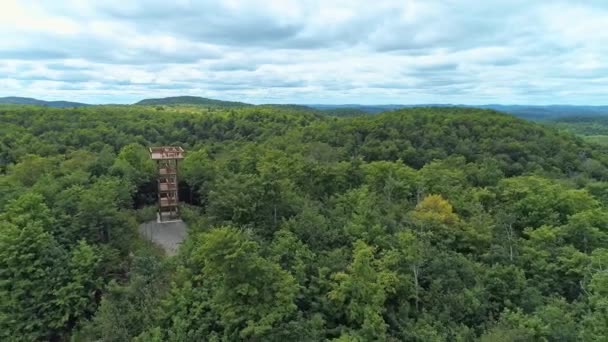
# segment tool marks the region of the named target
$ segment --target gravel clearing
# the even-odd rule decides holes
[[[168,256],[172,256],[176,254],[179,247],[182,242],[186,237],[187,233],[187,226],[183,221],[179,220],[173,221],[159,223],[156,221],[151,221],[140,225],[139,230],[140,234],[149,240],[157,244],[163,248]]]

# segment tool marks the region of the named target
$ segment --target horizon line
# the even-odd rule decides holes
[[[72,100],[58,99],[60,100],[47,100],[35,97],[19,96],[1,96],[0,99],[7,98],[16,98],[29,99],[47,102],[70,102],[94,106],[113,105],[134,105],[141,101],[151,99],[163,99],[183,97],[190,97],[230,102],[240,102],[251,105],[290,105],[313,106],[468,106],[472,107],[485,106],[505,106],[540,107],[608,107],[608,104],[592,104],[584,105],[565,103],[537,104],[515,103],[488,103],[478,104],[456,103],[329,103],[309,102],[305,103],[299,102],[275,102],[253,103],[240,100],[230,100],[190,95],[183,95],[160,97],[153,97],[143,98],[134,102],[128,103],[114,103],[110,102],[100,103],[83,102]]]

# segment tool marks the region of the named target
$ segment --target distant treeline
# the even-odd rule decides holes
[[[566,117],[589,116],[594,117],[608,116],[608,106],[547,105],[501,105],[497,104],[481,105],[425,104],[403,105],[398,104],[378,105],[344,104],[265,104],[259,106],[270,106],[279,108],[315,111],[328,115],[337,116],[358,116],[370,114],[376,114],[388,111],[418,107],[423,108],[434,107],[473,108],[490,109],[510,114],[515,116],[532,120],[547,120]],[[255,106],[244,102],[219,100],[194,96],[177,96],[164,98],[146,99],[139,101],[135,105],[166,106],[194,106],[218,108],[231,108]],[[15,97],[0,98],[0,104],[15,104],[38,105],[59,108],[89,106],[83,103],[63,101],[45,101],[29,98]]]

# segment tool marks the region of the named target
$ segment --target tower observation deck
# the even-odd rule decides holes
[[[184,150],[178,146],[164,146],[162,147],[150,147],[149,150],[151,159],[156,161],[157,165],[158,201],[158,219],[160,222],[179,219],[178,194],[178,161],[184,159]]]

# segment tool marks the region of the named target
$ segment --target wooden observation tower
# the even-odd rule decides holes
[[[184,159],[184,150],[178,146],[166,146],[162,147],[152,147],[149,149],[151,159],[156,161],[158,173],[157,175],[158,191],[158,221],[161,222],[179,219],[178,198],[178,161]]]

